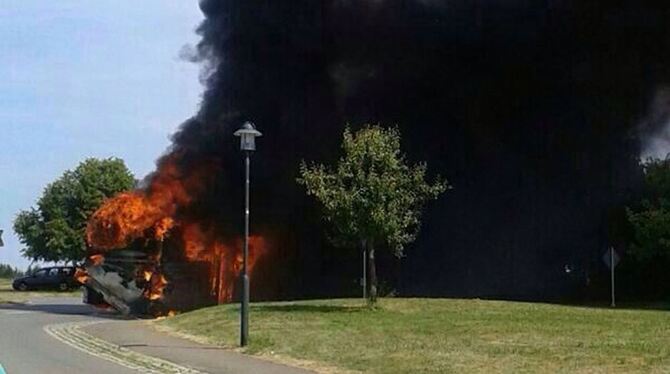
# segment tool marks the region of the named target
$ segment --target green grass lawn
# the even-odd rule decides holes
[[[444,299],[398,299],[381,299],[378,309],[367,309],[359,300],[340,300],[252,304],[250,318],[250,344],[247,353],[317,362],[326,367],[374,373],[516,372],[670,372],[670,313],[656,310],[612,310],[604,308],[575,307],[533,303]],[[238,341],[239,309],[237,305],[223,305],[183,314],[157,322],[158,327],[196,336],[218,345],[235,347]]]
[[[68,296],[75,296],[80,295],[80,290],[75,290],[71,292],[43,291],[34,291],[22,292],[14,291],[11,286],[11,279],[4,279],[0,278],[0,304],[9,303],[19,303],[27,301],[27,300],[39,297]]]

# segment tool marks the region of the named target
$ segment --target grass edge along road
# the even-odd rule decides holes
[[[377,309],[366,308],[362,301],[348,299],[289,302],[256,303],[251,306],[250,343],[246,353],[269,357],[284,357],[318,363],[347,370],[375,373],[514,372],[667,372],[670,368],[670,313],[657,310],[619,310],[534,303],[448,299],[397,299],[381,299]],[[231,348],[237,347],[239,336],[239,307],[233,303],[194,311],[156,322],[158,328],[193,336],[210,343]]]
[[[77,289],[69,292],[47,291],[33,291],[19,292],[12,289],[12,280],[10,279],[0,278],[0,304],[17,303],[22,303],[34,298],[47,297],[76,297],[80,296],[80,291]]]

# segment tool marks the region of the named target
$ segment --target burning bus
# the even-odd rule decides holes
[[[76,277],[85,287],[85,301],[92,304],[108,304],[124,314],[145,315],[162,315],[230,301],[234,297],[236,280],[242,266],[241,242],[235,239],[226,239],[212,226],[189,217],[187,208],[195,201],[201,185],[207,182],[206,166],[185,174],[175,165],[172,158],[167,158],[159,166],[158,172],[150,177],[148,185],[133,191],[120,194],[106,201],[92,216],[88,222],[86,236],[88,247],[88,256],[83,266],[78,269]],[[253,269],[257,259],[265,253],[265,240],[259,236],[251,236],[250,241],[249,273],[253,275]]]

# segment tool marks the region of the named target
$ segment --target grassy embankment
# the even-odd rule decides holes
[[[670,313],[656,310],[616,310],[543,304],[494,301],[440,299],[382,299],[377,309],[368,309],[358,300],[313,301],[289,303],[253,303],[250,316],[250,346],[246,349],[247,353],[274,357],[280,360],[304,360],[312,366],[375,373],[511,372],[670,372]],[[158,328],[195,336],[217,345],[235,347],[238,341],[239,309],[235,304],[197,310],[158,322]]]
[[[11,286],[12,280],[0,278],[0,304],[11,303],[19,303],[24,302],[30,299],[42,297],[65,296],[75,296],[80,295],[80,291],[78,289],[71,292],[43,291],[38,291],[18,292],[13,290]]]

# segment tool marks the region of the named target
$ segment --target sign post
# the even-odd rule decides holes
[[[616,306],[615,301],[615,268],[618,264],[620,260],[619,256],[612,246],[610,247],[604,255],[603,260],[607,266],[610,270],[611,286],[611,307],[613,308]]]

